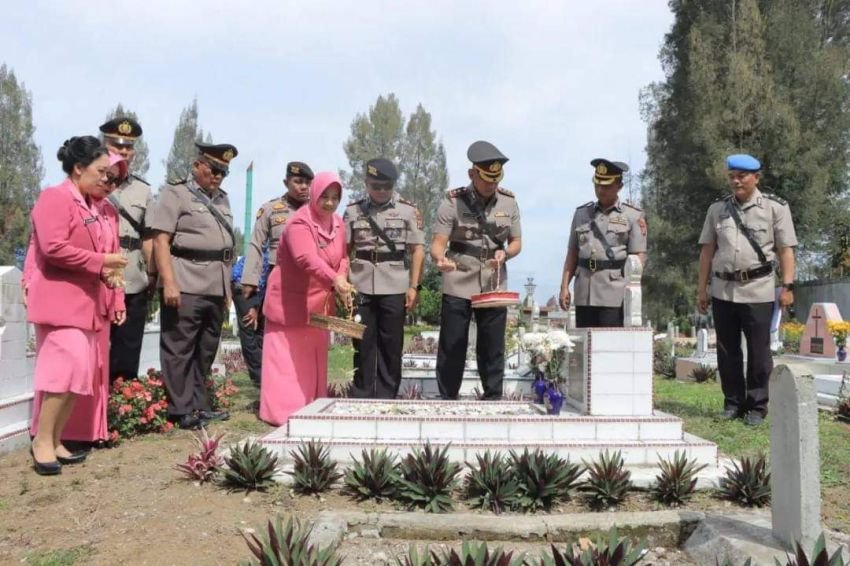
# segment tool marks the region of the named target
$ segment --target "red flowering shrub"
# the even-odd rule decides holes
[[[112,386],[108,402],[108,426],[110,433],[110,440],[114,442],[141,434],[152,432],[168,432],[173,428],[173,424],[167,421],[167,394],[159,372],[149,368],[147,374],[132,380],[117,379]]]
[[[225,350],[220,353],[220,361],[224,364],[226,375],[231,375],[235,373],[243,372],[247,372],[247,365],[242,354],[241,349],[232,349],[230,350]]]
[[[240,390],[234,384],[231,378],[221,375],[215,370],[214,370],[211,376],[207,377],[206,384],[209,394],[211,405],[211,409],[214,411],[226,410],[230,408],[231,404],[231,398]]]

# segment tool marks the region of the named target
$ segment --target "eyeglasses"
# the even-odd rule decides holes
[[[207,163],[212,175],[217,176],[227,177],[229,173],[228,169],[217,167],[209,163]]]
[[[121,178],[117,176],[110,175],[106,175],[106,183],[114,186],[118,186],[121,182]]]
[[[386,183],[368,182],[367,186],[370,190],[379,191],[383,191],[387,192],[392,191],[394,187],[393,183]]]

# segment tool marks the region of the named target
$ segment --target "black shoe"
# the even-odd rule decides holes
[[[736,408],[732,408],[728,409],[725,409],[717,418],[722,421],[731,421],[741,417],[741,411]]]
[[[59,461],[55,461],[43,463],[36,461],[32,447],[30,450],[34,465],[34,468],[37,474],[45,476],[53,475],[57,475],[61,473],[62,467],[61,463]]]
[[[197,415],[200,420],[204,422],[213,421],[224,421],[229,420],[230,416],[228,411],[202,411],[197,411]]]
[[[749,411],[744,418],[744,424],[751,426],[758,426],[764,423],[765,417],[760,413],[753,411]]]
[[[196,430],[201,428],[203,423],[199,418],[194,415],[189,414],[179,417],[176,421],[176,423],[179,428],[189,430]]]
[[[87,459],[88,453],[87,451],[78,451],[76,452],[72,452],[69,457],[62,457],[57,455],[57,459],[60,464],[66,465],[70,465],[82,463]]]

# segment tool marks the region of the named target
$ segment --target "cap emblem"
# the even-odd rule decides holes
[[[132,126],[129,122],[125,120],[118,125],[117,129],[118,133],[124,135],[129,135],[132,131]]]

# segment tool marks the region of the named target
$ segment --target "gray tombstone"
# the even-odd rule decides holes
[[[701,328],[697,333],[696,357],[705,357],[708,349],[708,332],[706,328]]]
[[[773,534],[778,539],[790,547],[796,541],[802,542],[804,548],[811,548],[821,531],[819,448],[817,404],[814,381],[811,376],[796,378],[787,366],[781,364],[772,371],[769,382],[770,392],[769,410],[771,417],[771,482],[772,502],[771,506]]]
[[[624,300],[624,327],[640,327],[642,322],[642,298],[641,281],[643,266],[637,255],[628,255],[624,271],[624,276],[626,280],[626,284]]]

